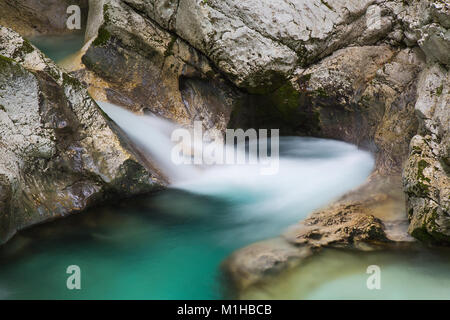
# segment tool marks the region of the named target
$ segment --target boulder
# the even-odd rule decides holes
[[[157,170],[134,149],[116,125],[107,117],[90,97],[80,82],[61,70],[26,40],[8,28],[0,27],[0,151],[0,243],[5,242],[19,230],[41,222],[81,211],[88,207],[107,200],[149,192],[160,189],[166,184],[165,179]]]
[[[97,12],[90,13],[90,19],[95,24],[101,26],[95,32],[89,28],[89,37],[94,36],[81,53],[81,64],[69,66],[72,73],[89,87],[90,93],[97,99],[110,101],[138,113],[150,112],[184,125],[190,125],[195,121],[202,121],[207,129],[215,128],[224,132],[229,119],[233,105],[240,94],[228,81],[215,71],[209,59],[176,35],[162,28],[151,19],[119,0],[107,0],[102,7],[96,6]],[[97,15],[101,16],[101,24]]]
[[[234,292],[240,292],[250,287],[297,266],[305,259],[311,256],[314,252],[310,246],[297,246],[288,242],[282,238],[275,238],[258,242],[237,250],[224,261],[221,266],[227,281],[228,289]]]
[[[141,11],[164,28],[173,32],[203,53],[237,86],[252,92],[263,93],[272,91],[282,85],[284,79],[288,78],[298,64],[308,64],[326,56],[339,49],[353,43],[364,44],[372,44],[384,36],[392,27],[392,18],[371,0],[359,1],[334,1],[306,0],[300,1],[278,0],[251,1],[221,0],[183,0],[179,1],[161,0],[124,0],[127,4]],[[369,24],[376,12],[380,12],[379,18],[373,26]]]

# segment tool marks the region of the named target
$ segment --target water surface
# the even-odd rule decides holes
[[[248,291],[242,294],[241,298],[246,299],[393,299],[450,299],[450,248],[426,248],[418,246],[410,249],[387,250],[378,252],[365,252],[348,250],[326,249],[321,253],[311,258],[299,267]],[[372,273],[367,273],[368,266],[376,266],[380,268],[380,288],[369,290],[366,283]]]
[[[327,203],[337,196],[362,183],[373,168],[373,160],[371,156],[351,145],[337,141],[305,138],[287,138],[281,140],[281,151],[280,174],[273,176],[260,176],[251,171],[247,175],[240,167],[215,168],[212,175],[207,171],[195,178],[156,195],[125,201],[120,205],[96,209],[24,232],[2,248],[0,255],[0,293],[4,299],[215,299],[225,297],[219,267],[222,260],[234,250],[255,241],[278,235],[284,228],[305,216],[314,208]],[[70,265],[79,265],[82,271],[82,291],[71,291],[66,288],[66,268]]]

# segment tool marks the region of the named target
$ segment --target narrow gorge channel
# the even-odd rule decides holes
[[[81,7],[83,30],[65,30],[65,20],[48,13],[41,20],[39,4],[25,10],[0,0],[0,9],[8,9],[9,18],[0,19],[0,150],[5,154],[0,159],[0,300],[37,299],[273,300],[372,299],[450,299],[450,221],[449,217],[450,147],[449,34],[450,6],[437,0],[425,0],[413,3],[398,0],[350,2],[305,0],[249,1],[249,5],[233,0],[183,1],[161,0],[76,0]],[[190,142],[177,149],[172,135],[178,130],[195,131],[197,125],[211,135],[199,142],[202,150],[216,146],[210,141],[231,129],[276,129],[280,132],[276,174],[263,174],[263,164],[175,164],[173,150],[183,150],[185,159],[193,159],[199,145]],[[249,160],[259,140],[233,141],[233,145],[219,145],[219,149]],[[81,268],[82,290],[68,290],[68,265]],[[49,0],[55,12],[65,12],[64,2]],[[46,27],[46,19],[59,27]]]
[[[0,250],[0,299],[217,299],[235,297],[227,288],[227,280],[221,271],[221,264],[233,251],[257,241],[277,236],[288,226],[363,183],[373,169],[374,161],[370,154],[344,142],[316,138],[280,137],[280,173],[266,177],[250,166],[218,166],[192,172],[179,181],[175,178],[168,190],[159,193],[92,209],[87,212],[22,232]],[[419,259],[420,251],[402,252],[400,256],[391,251],[374,253],[328,250],[306,262],[306,266],[286,272],[268,284],[263,284],[244,293],[243,298],[295,299],[320,298],[387,298],[365,290],[365,268],[373,262],[383,262],[390,285],[391,298],[424,298],[423,292],[434,292],[433,298],[449,298],[450,252],[438,256],[428,252],[427,259]],[[109,103],[98,102],[102,109],[148,154],[162,162],[170,162],[170,137],[164,129],[170,122],[150,116],[139,116]],[[66,290],[64,269],[68,260],[88,271],[83,274],[83,290],[75,293]],[[66,58],[58,55],[67,44],[62,38],[39,39],[36,43],[48,56],[60,61]],[[174,172],[164,172],[170,177],[180,177]],[[78,49],[73,41],[70,54]],[[420,264],[409,267],[411,260]],[[410,278],[416,280],[405,283],[403,279]],[[184,167],[175,170],[193,170]]]

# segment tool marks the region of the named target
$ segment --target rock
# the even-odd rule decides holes
[[[222,268],[225,274],[227,280],[232,282],[228,284],[230,290],[235,291],[242,291],[247,288],[289,269],[299,265],[303,260],[313,254],[313,250],[307,246],[296,246],[287,242],[281,238],[275,238],[252,244],[236,251],[222,263]]]
[[[407,222],[404,198],[400,176],[383,177],[378,175],[373,175],[367,183],[355,190],[345,195],[337,201],[324,208],[314,212],[306,219],[288,229],[283,235],[290,243],[322,247],[326,246],[365,249],[388,245],[392,242],[411,242],[413,239],[407,235]]]
[[[421,37],[418,41],[419,45],[426,54],[430,61],[437,61],[442,63],[446,65],[450,65],[450,30],[440,26],[439,24],[434,23],[426,26],[421,29]],[[447,19],[450,20],[450,14]]]
[[[450,112],[449,74],[447,70],[437,64],[429,65],[421,74],[418,87],[418,97],[415,107],[420,123],[418,134],[411,140],[409,157],[405,165],[403,174],[404,188],[408,198],[408,214],[411,221],[409,231],[413,236],[421,240],[441,243],[450,241],[450,136],[449,132]]]
[[[222,265],[230,291],[234,294],[239,294],[244,292],[249,288],[268,281],[280,274],[297,267],[301,268],[306,259],[314,259],[315,255],[323,248],[330,247],[364,251],[385,249],[391,246],[410,246],[415,240],[407,234],[408,222],[406,215],[405,200],[400,176],[387,177],[376,174],[364,185],[342,197],[334,203],[313,213],[306,219],[288,228],[281,237],[255,243],[236,251],[225,260]]]
[[[385,45],[375,46],[351,47],[339,50],[332,55],[306,69],[298,68],[291,82],[300,95],[295,105],[299,113],[308,114],[315,120],[316,124],[313,132],[304,132],[301,126],[297,134],[344,140],[376,153],[376,170],[382,173],[401,172],[402,163],[407,158],[409,141],[417,130],[417,121],[414,116],[417,76],[425,64],[423,55],[418,49],[405,49],[397,51]]]
[[[372,44],[384,36],[390,29],[392,24],[391,17],[381,16],[379,23],[372,27],[369,22],[378,11],[378,5],[372,5],[370,12],[366,13],[367,8],[375,1],[312,1],[266,0],[262,1],[210,0],[206,1],[200,0],[162,1],[126,0],[128,4],[145,13],[164,28],[173,32],[210,58],[217,68],[226,75],[234,84],[251,92],[266,93],[280,87],[285,79],[289,77],[299,62],[304,65],[318,60],[345,46],[353,43],[364,44]]]
[[[365,208],[361,203],[353,203],[351,204],[335,204],[330,208],[315,213],[309,218],[302,222],[296,233],[295,240],[293,238],[291,242],[302,244],[306,243],[315,246],[335,245],[342,246],[363,241],[386,241],[388,240],[383,230],[383,225],[381,221],[373,216],[362,213]]]
[[[243,107],[234,109],[230,123],[231,127],[256,128],[281,128],[280,132],[285,135],[313,136],[343,140],[357,145],[376,154],[376,170],[383,174],[391,172],[400,173],[409,152],[409,142],[416,132],[418,124],[414,112],[416,93],[417,76],[425,64],[425,57],[418,48],[397,50],[385,45],[377,46],[348,47],[337,51],[330,56],[307,68],[298,68],[289,83],[271,94],[261,96],[249,95]]]
[[[16,231],[47,220],[82,211],[88,207],[106,200],[158,190],[165,185],[164,177],[133,149],[125,137],[114,123],[106,117],[79,82],[61,70],[27,41],[8,28],[0,27],[0,148],[1,152],[0,163],[0,244],[9,239]]]
[[[402,8],[397,8],[398,13],[397,18],[402,23],[405,36],[405,41],[408,46],[412,46],[419,45],[422,50],[426,53],[427,59],[431,62],[438,61],[449,66],[450,34],[449,28],[450,24],[450,6],[447,2],[438,0],[432,1],[414,1],[405,5],[396,4]]]
[[[82,54],[82,65],[72,67],[73,74],[89,86],[91,94],[98,99],[112,102],[139,113],[150,112],[188,126],[195,121],[202,121],[206,129],[215,128],[222,131],[226,128],[235,99],[241,94],[213,69],[213,67],[204,55],[190,46],[180,38],[161,27],[156,23],[119,0],[107,0],[99,13],[103,17],[96,37]],[[98,19],[93,12],[90,19],[98,25]],[[95,33],[90,30],[89,32],[90,36]]]
[[[82,29],[85,29],[88,7],[88,0],[42,0],[38,1],[32,0],[16,0],[12,1],[6,0],[0,0],[0,25],[9,27],[24,36],[29,37],[41,35],[56,35],[74,33],[80,32],[77,30],[71,30],[67,28],[66,23],[69,16],[67,12],[67,8],[72,5],[78,5],[81,10],[81,15]]]

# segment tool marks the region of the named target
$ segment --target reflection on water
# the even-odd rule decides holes
[[[409,250],[395,250],[379,252],[367,252],[327,249],[317,255],[312,257],[299,267],[256,287],[251,288],[240,296],[245,299],[450,299],[450,248],[432,249],[416,248]],[[380,267],[381,273],[381,290],[371,290],[367,288],[366,282],[370,275],[366,273],[369,265],[376,265]]]

